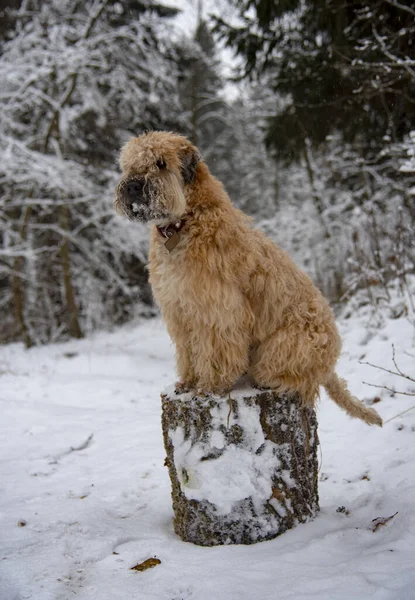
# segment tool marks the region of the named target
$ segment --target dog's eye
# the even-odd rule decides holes
[[[158,169],[162,169],[166,168],[166,164],[164,160],[163,159],[159,159],[156,163],[156,165]]]

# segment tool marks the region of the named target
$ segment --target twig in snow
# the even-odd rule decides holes
[[[415,396],[415,392],[405,392],[396,390],[383,385],[373,384],[363,381],[362,383],[371,387],[373,387],[387,390],[394,394],[397,394],[409,396]]]
[[[358,360],[359,364],[367,365],[390,374],[400,376],[405,378],[411,381],[415,382],[415,379],[410,377],[411,376],[401,374],[399,371],[394,371],[378,365],[376,365],[366,361],[359,361]],[[374,386],[377,387],[382,387],[380,386]]]
[[[413,406],[411,407],[389,419],[383,422],[383,424],[385,424],[395,419],[412,410],[415,409],[415,406]]]
[[[415,378],[413,378],[403,373],[398,366],[396,361],[395,352],[395,348],[394,344],[392,344],[393,358],[393,362],[397,371],[400,376],[409,380],[413,382],[415,382]]]
[[[58,463],[61,458],[70,454],[73,452],[81,451],[87,448],[90,444],[93,438],[93,434],[91,433],[85,441],[78,446],[70,446],[69,449],[64,451],[52,458],[53,459],[49,461],[49,464],[58,464]]]
[[[74,447],[72,445],[67,453],[69,453],[79,451],[86,449],[90,444],[93,438],[93,434],[91,433],[88,437],[85,442],[84,442],[78,446]]]
[[[391,520],[399,513],[397,511],[396,513],[388,517],[379,517],[372,520],[372,525],[371,527],[373,532],[376,532],[379,527],[385,525]]]
[[[392,344],[392,358],[396,371],[391,370],[368,362],[358,361],[362,364],[366,364],[372,367],[390,374],[401,377],[415,383],[415,378],[412,377],[402,372],[397,363],[396,359],[395,348],[394,344]],[[390,387],[383,385],[372,384],[364,381],[363,383],[371,387],[375,387],[379,389],[384,389],[394,394],[396,394],[414,397],[415,396],[415,392],[409,392],[399,391]],[[385,424],[401,416],[414,409],[415,406],[413,406],[408,409],[392,417],[383,423]]]
[[[395,347],[392,343],[392,360],[395,367],[396,371],[365,361],[359,361],[360,364],[365,364],[372,367],[387,373],[397,376],[401,377],[415,383],[415,378],[410,376],[403,372],[401,370],[397,363],[396,358]],[[385,389],[395,394],[398,394],[411,396],[415,396],[415,392],[403,392],[392,389],[387,386],[372,384],[367,382],[363,382],[364,384],[369,386],[378,388]]]
[[[227,429],[229,429],[230,417],[231,417],[232,409],[232,400],[230,392],[230,388],[228,392],[228,398],[227,402],[229,406],[229,410],[227,418]]]

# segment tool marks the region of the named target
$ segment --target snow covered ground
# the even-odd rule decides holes
[[[155,320],[79,341],[26,350],[19,344],[0,347],[0,600],[134,600],[216,600],[355,599],[415,599],[415,409],[385,424],[382,430],[349,418],[323,395],[318,409],[322,458],[319,483],[321,512],[315,521],[303,524],[274,540],[250,546],[203,548],[182,542],[173,532],[170,488],[160,426],[160,392],[175,379],[173,349],[162,322]],[[384,310],[383,317],[370,320],[368,308],[350,311],[340,323],[345,349],[337,371],[348,379],[352,391],[366,401],[379,397],[376,407],[385,421],[414,405],[415,397],[395,395],[364,385],[364,381],[415,392],[415,384],[357,362],[367,361],[393,369],[391,344],[395,343],[398,366],[414,377],[414,328],[404,315],[396,319],[399,307],[394,311]],[[141,573],[130,568],[154,556],[162,562]],[[397,515],[374,531],[373,518],[388,517]]]

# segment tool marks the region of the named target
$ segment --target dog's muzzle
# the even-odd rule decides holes
[[[150,212],[149,183],[143,179],[132,179],[121,182],[117,189],[117,199],[116,201],[126,216],[131,220],[136,220],[147,221],[150,217]]]

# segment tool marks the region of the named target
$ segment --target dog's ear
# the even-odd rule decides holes
[[[196,170],[197,166],[201,159],[201,156],[197,148],[193,146],[188,146],[184,148],[180,154],[181,164],[181,171],[183,179],[186,184],[190,184],[194,182],[196,175]]]

